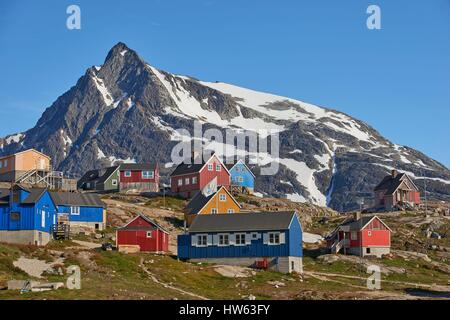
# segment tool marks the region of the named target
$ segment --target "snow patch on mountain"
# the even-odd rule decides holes
[[[97,77],[98,76],[94,75],[92,77],[97,89],[101,94],[105,103],[107,106],[111,106],[114,102],[114,101],[111,94],[105,85],[102,79]]]

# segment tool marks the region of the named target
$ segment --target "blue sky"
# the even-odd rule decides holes
[[[5,1],[0,1],[0,136],[25,130],[34,125],[44,109],[73,85],[89,66],[101,64],[110,48],[119,41],[124,42],[154,66],[179,74],[191,75],[204,80],[227,82],[254,89],[287,96],[345,112],[370,124],[395,143],[414,147],[450,167],[450,4],[449,0],[420,1],[402,0],[391,1],[335,0],[284,1],[262,0],[211,0],[87,1]],[[371,3],[381,7],[382,30],[367,30],[366,25],[366,9]],[[66,7],[75,3],[81,7],[81,30],[67,30],[66,25]]]

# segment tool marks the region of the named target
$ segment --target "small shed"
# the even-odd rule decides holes
[[[119,251],[121,251],[121,246],[123,249],[131,247],[139,247],[139,251],[144,252],[156,252],[161,253],[169,251],[169,232],[162,227],[153,220],[140,213],[138,216],[137,216],[122,227],[117,229],[116,234],[116,245]]]

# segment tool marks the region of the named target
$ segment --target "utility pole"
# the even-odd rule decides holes
[[[428,213],[427,196],[427,186],[426,177],[425,177],[422,169],[422,174],[424,181],[424,195],[425,209],[425,213],[426,217],[428,217]]]

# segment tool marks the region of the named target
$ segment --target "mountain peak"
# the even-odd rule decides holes
[[[137,55],[134,51],[129,48],[126,44],[122,42],[119,42],[111,48],[105,60],[105,62],[115,57],[120,56],[126,56],[124,55],[128,52],[132,52],[136,55]]]

